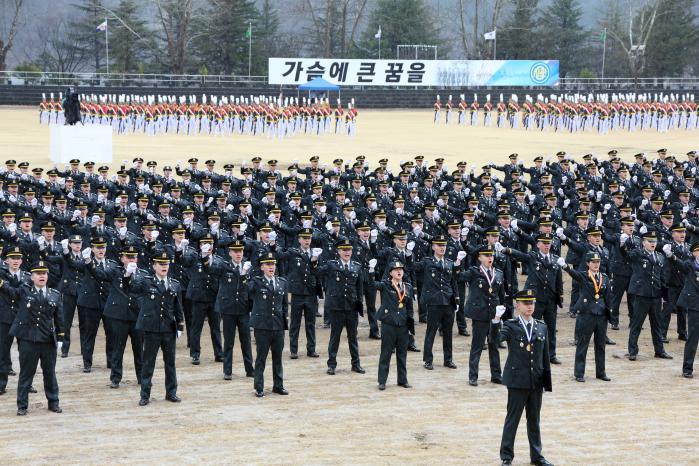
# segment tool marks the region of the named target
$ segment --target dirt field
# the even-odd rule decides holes
[[[365,321],[360,330],[360,348],[365,375],[352,373],[345,339],[340,348],[338,373],[333,378],[325,374],[329,329],[317,329],[319,359],[288,359],[288,343],[283,366],[288,397],[271,394],[261,399],[254,398],[252,380],[244,377],[238,345],[234,350],[234,381],[223,381],[221,365],[214,362],[208,336],[203,336],[202,366],[191,366],[184,340],[178,341],[178,393],[184,401],[177,405],[164,401],[164,376],[161,362],[156,368],[151,405],[141,409],[129,348],[125,357],[125,377],[120,390],[110,390],[104,354],[104,337],[100,330],[92,374],[82,374],[76,319],[71,356],[56,363],[64,414],[49,413],[43,393],[31,395],[29,417],[15,417],[16,376],[10,379],[7,395],[0,397],[0,421],[4,426],[0,454],[4,464],[75,463],[296,464],[448,465],[499,464],[498,452],[507,399],[506,388],[489,383],[487,351],[481,357],[479,387],[467,386],[467,361],[471,338],[454,337],[456,371],[442,367],[441,340],[435,343],[435,371],[421,368],[421,354],[408,354],[408,377],[414,389],[397,388],[393,364],[386,392],[376,390],[379,342],[369,339]],[[574,321],[563,312],[559,313],[558,355],[564,364],[553,367],[554,392],[545,394],[542,415],[543,454],[556,465],[663,464],[697,465],[699,429],[699,382],[681,378],[682,342],[677,342],[672,320],[668,350],[676,358],[671,361],[653,359],[648,324],[641,336],[639,361],[625,360],[628,321],[622,310],[622,331],[609,333],[620,345],[607,347],[607,371],[612,383],[595,380],[592,349],[588,355],[588,381],[582,385],[572,379]],[[393,162],[416,155],[445,156],[452,167],[460,159],[479,164],[491,159],[501,162],[515,150],[525,159],[563,149],[578,155],[592,150],[600,154],[617,147],[627,158],[634,153],[665,147],[680,154],[699,145],[696,133],[575,135],[436,126],[431,125],[431,112],[362,112],[356,138],[328,136],[321,138],[299,137],[281,142],[259,138],[115,137],[115,161],[137,155],[169,163],[195,155],[223,162],[249,159],[251,153],[282,160],[305,159],[315,153],[327,160],[366,154],[371,162],[388,155]],[[48,129],[38,126],[35,109],[0,109],[0,145],[4,156],[48,166]],[[524,419],[517,439],[515,464],[530,464]],[[421,347],[426,325],[419,324],[417,340]],[[266,373],[268,392],[271,387],[271,366]],[[15,371],[19,369],[15,347],[12,352]],[[34,383],[41,389],[40,373]],[[299,347],[305,348],[303,333]]]

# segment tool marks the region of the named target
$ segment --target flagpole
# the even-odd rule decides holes
[[[381,59],[380,55],[381,49],[381,26],[379,26],[379,30],[378,45],[378,57],[379,61]]]
[[[603,44],[602,63],[602,67],[601,76],[602,80],[604,80],[605,68],[605,62],[606,42],[607,28],[604,28],[603,37]]]
[[[496,60],[497,42],[497,27],[494,28],[495,35],[494,39],[493,56],[493,60]]]
[[[109,51],[108,32],[109,31],[108,24],[108,20],[109,19],[105,18],[105,32],[106,52],[106,64],[107,74],[109,74]]]
[[[248,36],[249,40],[248,69],[248,78],[250,78],[251,74],[251,51],[252,37],[251,20],[249,20],[249,27],[248,32],[249,32]]]

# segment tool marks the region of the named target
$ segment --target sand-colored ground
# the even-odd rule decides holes
[[[487,352],[482,355],[479,388],[467,386],[467,361],[471,338],[455,337],[456,372],[437,365],[432,373],[421,368],[421,354],[408,353],[408,377],[414,388],[409,391],[396,386],[394,366],[385,393],[375,389],[379,343],[369,339],[364,321],[360,330],[360,348],[367,375],[351,374],[346,342],[341,345],[338,374],[332,378],[324,373],[329,329],[317,329],[320,359],[288,360],[288,341],[284,363],[287,397],[270,394],[262,399],[254,398],[251,379],[244,378],[237,345],[234,354],[234,381],[223,382],[220,365],[214,362],[208,337],[204,337],[202,366],[190,366],[185,341],[179,341],[177,364],[181,404],[165,403],[162,365],[157,366],[151,406],[138,408],[139,393],[127,348],[124,384],[120,390],[110,390],[104,355],[104,337],[100,331],[92,374],[82,374],[76,325],[71,357],[57,361],[63,415],[49,414],[43,394],[31,395],[29,417],[15,417],[16,377],[9,380],[8,393],[0,398],[0,422],[4,426],[0,451],[4,464],[50,463],[293,464],[452,465],[498,464],[498,450],[507,397],[505,388],[489,383]],[[553,367],[554,391],[543,396],[542,429],[545,455],[557,465],[666,464],[697,465],[699,429],[699,381],[680,378],[682,344],[672,330],[668,349],[676,358],[671,361],[653,359],[647,323],[641,339],[641,357],[634,363],[623,358],[628,332],[624,315],[621,331],[609,333],[620,345],[607,348],[607,372],[614,381],[607,383],[595,380],[592,352],[588,355],[588,382],[581,384],[572,380],[573,320],[559,313],[558,354],[564,365]],[[492,159],[502,162],[510,152],[517,151],[526,158],[563,149],[575,154],[617,148],[627,155],[664,146],[681,153],[699,144],[696,134],[680,132],[665,134],[562,135],[503,130],[432,126],[430,112],[361,112],[359,134],[353,139],[333,136],[276,141],[255,138],[115,137],[115,161],[137,155],[171,163],[194,154],[223,161],[240,161],[254,154],[283,160],[304,159],[312,153],[328,159],[366,154],[371,161],[389,155],[393,161],[417,154],[445,156],[452,166],[461,159],[479,163]],[[5,156],[47,165],[48,130],[37,125],[35,110],[0,109],[0,146]],[[524,420],[517,439],[515,464],[529,464]],[[441,363],[441,341],[437,340],[434,362]],[[417,339],[421,347],[425,326],[420,324]],[[13,348],[14,367],[18,370],[17,353]],[[270,367],[266,384],[271,388]],[[40,374],[34,384],[41,387]]]

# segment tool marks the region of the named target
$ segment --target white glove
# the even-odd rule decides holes
[[[531,203],[535,201],[536,200],[536,196],[534,194],[530,194],[528,197],[529,202]]]
[[[595,191],[593,190],[589,190],[588,193],[587,192],[589,198],[593,197],[595,195]]]
[[[442,189],[442,190],[447,186],[447,182],[446,181],[442,181],[440,185],[440,189]]]
[[[667,179],[668,183],[672,183],[674,179],[674,177],[672,176],[668,176]]]
[[[468,227],[463,227],[460,233],[462,237],[464,237],[468,235],[470,230]]]
[[[433,214],[433,217],[435,221],[439,221],[440,220],[440,216],[439,212],[435,210]]]
[[[378,235],[378,230],[374,229],[373,228],[370,232],[370,239],[372,243],[376,242]]]
[[[51,206],[49,205],[44,205],[42,209],[44,213],[49,214],[51,210]]]
[[[247,274],[251,267],[251,262],[247,261],[246,260],[243,264],[242,273],[243,275]]]
[[[320,210],[320,212],[324,214],[327,210],[327,206],[326,205],[322,205],[324,206],[321,206],[319,210]]]
[[[17,227],[16,223],[11,223],[7,228],[9,232],[13,235],[16,233]]]
[[[91,258],[91,249],[89,248],[85,248],[81,253],[82,258],[86,260]]]
[[[200,249],[203,254],[207,254],[211,251],[212,247],[213,246],[209,243],[205,243],[200,246]]]
[[[562,188],[558,188],[557,191],[557,193],[561,196],[565,195],[564,194],[564,190]]]
[[[683,206],[682,211],[682,212],[686,214],[689,210],[689,206]]]
[[[212,203],[214,199],[213,197],[210,197],[207,199],[206,206],[208,206]]]
[[[240,233],[240,234],[244,234],[248,227],[248,225],[244,223],[242,224],[241,225],[239,229]]]
[[[377,259],[370,259],[369,264],[369,268],[370,272],[373,272],[377,264]]]
[[[177,330],[176,333],[176,338],[179,339],[181,337],[182,333],[182,331],[181,330]]]
[[[62,239],[60,243],[62,248],[64,252],[67,252],[69,245],[69,240],[67,239]]]
[[[403,215],[404,211],[404,209],[402,208],[396,208],[395,211],[397,215]]]
[[[648,199],[643,198],[641,202],[641,206],[645,206],[644,207],[648,205]]]
[[[603,219],[601,218],[595,220],[595,225],[598,227],[602,226],[603,222]]]
[[[15,203],[16,203],[17,199],[16,196],[12,195],[8,195],[10,196],[8,198],[10,202]],[[72,194],[71,192],[70,194]]]
[[[567,176],[562,176],[561,182],[562,184],[566,184],[568,179]]]
[[[248,215],[252,215],[253,212],[251,204],[250,206],[249,204],[246,208],[246,214]]]
[[[332,222],[328,221],[325,225],[325,227],[327,230],[327,231],[332,233],[334,229],[333,228]]]
[[[76,209],[76,210],[73,211],[73,215],[72,216],[73,220],[74,220],[81,216],[81,211]]]
[[[602,198],[603,194],[601,191],[598,191],[596,194],[596,198],[597,202],[600,202]]]
[[[268,234],[268,239],[271,241],[276,241],[277,237],[277,233],[274,231],[273,231]]]
[[[494,244],[494,248],[496,252],[496,253],[500,253],[503,249],[505,249],[503,245],[502,245],[499,241]]]
[[[62,349],[63,343],[62,341],[57,341],[56,344],[57,351],[60,351]]]
[[[672,248],[671,244],[664,244],[662,248],[663,251],[667,257],[671,257],[672,255]]]
[[[637,183],[638,179],[636,175],[635,174],[632,178],[632,181],[635,183]]]
[[[506,307],[503,305],[497,305],[496,308],[496,318],[500,319],[504,314],[506,310]]]
[[[155,221],[156,219],[156,217],[152,214],[151,213],[147,214],[147,217],[146,217],[148,221]]]
[[[565,199],[563,203],[563,208],[567,208],[570,204],[570,200],[569,199]]]
[[[100,219],[100,216],[96,215],[93,215],[91,218],[91,225],[94,227]]]
[[[32,207],[36,207],[38,203],[38,200],[35,198],[31,200],[30,204]]]
[[[270,223],[277,223],[277,219],[275,214],[271,213],[270,213],[267,218]]]
[[[210,225],[210,231],[212,235],[216,235],[218,233],[220,224],[221,223],[217,222]]]
[[[639,230],[640,233],[643,234],[647,233],[648,230],[646,226],[644,225],[640,227]]]
[[[38,236],[37,239],[37,243],[40,249],[41,250],[45,249],[46,245],[46,241],[44,237],[42,236]]]
[[[603,206],[605,212],[606,212],[611,209],[611,204],[608,203]]]
[[[664,195],[666,198],[670,196],[671,192],[670,190],[665,190],[664,193]]]
[[[622,185],[619,187],[619,191],[622,193],[624,193],[626,188],[626,187]]]
[[[290,208],[295,209],[296,207],[296,201],[294,200],[290,200],[288,204]]]
[[[510,223],[511,226],[516,232],[518,228],[518,219],[512,219]]]
[[[556,235],[560,238],[558,239],[565,240],[566,238],[566,234],[565,236],[563,228],[560,227],[556,229]]]
[[[138,207],[136,203],[131,203],[129,206],[130,210],[135,211],[139,208]]]
[[[189,242],[189,240],[187,239],[182,239],[178,247],[178,250],[183,250],[188,246]]]
[[[407,243],[406,248],[407,250],[412,252],[415,246],[415,242],[413,241],[411,241]]]
[[[437,201],[437,205],[440,207],[443,207],[444,205],[444,201],[442,199],[438,199]]]
[[[557,260],[557,264],[561,267],[565,267],[566,266],[566,262],[564,258],[563,257],[559,257]]]
[[[468,254],[464,251],[459,251],[457,254],[457,261],[462,261],[467,255]]]
[[[317,258],[322,254],[323,250],[322,248],[312,248],[311,253],[312,251],[312,258]]]
[[[156,241],[159,236],[159,231],[155,230],[157,231],[152,231],[151,235],[151,239],[154,241]]]
[[[128,263],[125,270],[127,276],[131,276],[134,272],[136,272],[138,267],[136,263]]]
[[[75,194],[73,192],[69,192],[66,196],[67,198],[71,199],[71,200],[75,198]],[[12,201],[14,196],[10,196],[10,201]]]

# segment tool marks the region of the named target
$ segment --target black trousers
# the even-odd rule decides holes
[[[6,389],[9,373],[12,367],[11,354],[11,349],[13,338],[9,335],[9,331],[11,324],[4,323],[0,323],[0,390]]]
[[[29,389],[32,384],[39,362],[43,373],[44,391],[50,408],[59,404],[59,389],[55,371],[57,352],[54,342],[42,343],[38,343],[27,340],[18,340],[20,368],[17,395],[17,405],[18,409],[28,409],[28,397]]]
[[[425,336],[423,355],[423,361],[433,363],[433,356],[432,349],[437,331],[441,327],[442,331],[444,362],[452,361],[452,329],[454,321],[454,310],[453,306],[446,305],[432,305],[426,304],[427,310],[427,328]]]
[[[394,348],[396,352],[397,368],[397,378],[398,384],[407,384],[407,349],[409,341],[409,335],[407,326],[398,327],[383,323],[381,327],[381,346],[378,373],[378,384],[385,384],[387,380],[389,372],[391,358]]]
[[[272,355],[273,373],[273,388],[280,389],[284,387],[283,382],[283,372],[282,357],[284,346],[284,330],[272,330],[254,329],[254,333],[256,344],[256,356],[254,372],[254,387],[256,391],[264,391],[264,373],[266,365],[266,361],[271,348]]]
[[[77,296],[73,296],[65,294],[62,294],[63,301],[63,321],[65,329],[63,343],[61,351],[65,354],[69,352],[71,341],[71,329],[77,304]],[[81,345],[82,343],[82,335],[80,338]],[[82,351],[82,346],[81,347],[81,353]]]
[[[633,296],[628,294],[628,289],[630,281],[630,276],[621,275],[617,274],[613,274],[611,278],[612,289],[611,322],[612,325],[619,325],[620,309],[621,302],[625,292],[627,295],[627,304],[629,320],[631,320],[633,313]]]
[[[479,363],[482,351],[490,330],[490,322],[476,321],[472,319],[472,339],[469,360],[469,379],[478,378]],[[490,367],[490,373],[492,378],[501,379],[500,357],[497,343],[488,341],[488,348]]]
[[[597,315],[587,313],[578,315],[576,320],[577,338],[574,373],[575,377],[584,377],[585,371],[587,353],[590,341],[594,334],[594,352],[595,358],[596,376],[599,377],[606,375],[605,364],[606,336],[607,332],[607,319],[605,315]]]
[[[329,357],[327,363],[329,368],[336,368],[337,364],[336,358],[343,329],[346,328],[352,367],[360,366],[359,346],[357,338],[358,314],[354,311],[330,310],[331,326],[331,332],[329,340],[328,349]]]
[[[687,337],[687,327],[686,316],[687,312],[685,308],[676,305],[682,291],[682,287],[673,286],[667,288],[668,296],[663,307],[661,317],[661,334],[663,338],[667,338],[671,317],[673,313],[677,313],[677,331],[678,335]]]
[[[199,358],[201,354],[201,336],[205,318],[208,322],[214,354],[216,358],[222,358],[222,353],[221,336],[219,314],[214,311],[214,303],[192,301],[192,319],[191,330],[189,334],[190,340],[190,356],[194,358]]]
[[[316,313],[318,309],[318,298],[314,295],[291,295],[290,323],[289,324],[290,353],[298,353],[298,341],[300,330],[302,317],[305,324],[306,345],[307,353],[315,352],[316,341],[315,332],[315,325]]]
[[[427,321],[427,306],[423,303],[421,298],[423,283],[421,280],[417,280],[417,292],[416,292],[418,299],[417,298],[418,308],[418,315],[419,321]]]
[[[628,348],[629,355],[637,355],[639,350],[638,347],[638,340],[643,325],[647,315],[650,322],[652,340],[655,353],[659,354],[665,351],[662,340],[660,316],[661,310],[661,297],[653,298],[638,296],[634,296],[634,312],[629,333]]]
[[[688,334],[684,349],[683,368],[683,373],[693,373],[693,366],[699,340],[699,311],[695,310],[689,310],[687,314]]]
[[[571,299],[569,308],[570,312],[574,313],[578,312],[575,306],[578,300],[579,294],[579,286],[577,281],[573,280],[571,288]]]
[[[80,338],[82,352],[83,362],[86,367],[91,367],[93,363],[93,357],[95,342],[99,327],[100,321],[102,317],[102,310],[95,308],[82,306],[78,306]],[[111,362],[109,359],[107,363]],[[105,327],[105,333],[107,332]]]
[[[190,335],[192,323],[192,301],[184,297],[182,298],[183,304],[183,311],[185,322],[185,329],[187,346],[188,348],[191,346],[190,339]],[[182,289],[186,289],[186,285],[185,287]]]
[[[512,460],[514,457],[514,443],[522,412],[526,409],[527,431],[530,449],[530,458],[532,462],[539,460],[543,458],[540,430],[540,414],[543,390],[541,389],[522,389],[508,388],[508,399],[507,410],[501,443],[500,452],[500,456],[502,460]]]
[[[254,373],[252,355],[249,322],[249,314],[237,315],[225,314],[221,314],[221,319],[223,323],[223,371],[224,375],[232,375],[233,350],[235,341],[236,331],[238,331],[240,346],[246,375]]]
[[[152,384],[152,379],[159,350],[162,350],[162,354],[165,370],[165,380],[166,396],[174,396],[177,392],[177,382],[175,361],[176,351],[176,333],[173,331],[164,333],[156,332],[144,332],[143,365],[141,375],[141,398],[150,399]]]
[[[123,357],[127,341],[130,337],[136,377],[139,384],[141,382],[141,375],[143,363],[143,333],[135,328],[137,322],[114,319],[109,319],[109,323],[111,330],[113,346],[111,356],[111,369],[110,380],[117,383],[121,382],[123,375]]]
[[[459,332],[465,332],[467,329],[467,322],[464,311],[464,308],[466,300],[466,287],[465,283],[460,283],[458,286],[458,291],[460,299],[460,303],[458,307],[455,318],[457,326]]]
[[[535,304],[535,309],[533,315],[535,319],[543,319],[547,327],[547,333],[549,348],[549,352],[550,358],[554,358],[556,355],[556,335],[557,313],[557,305],[553,302],[548,302],[546,303],[537,301]]]
[[[366,303],[366,311],[370,329],[370,335],[379,335],[379,328],[378,323],[375,317],[376,311],[376,289],[372,286],[364,286],[364,296]]]

